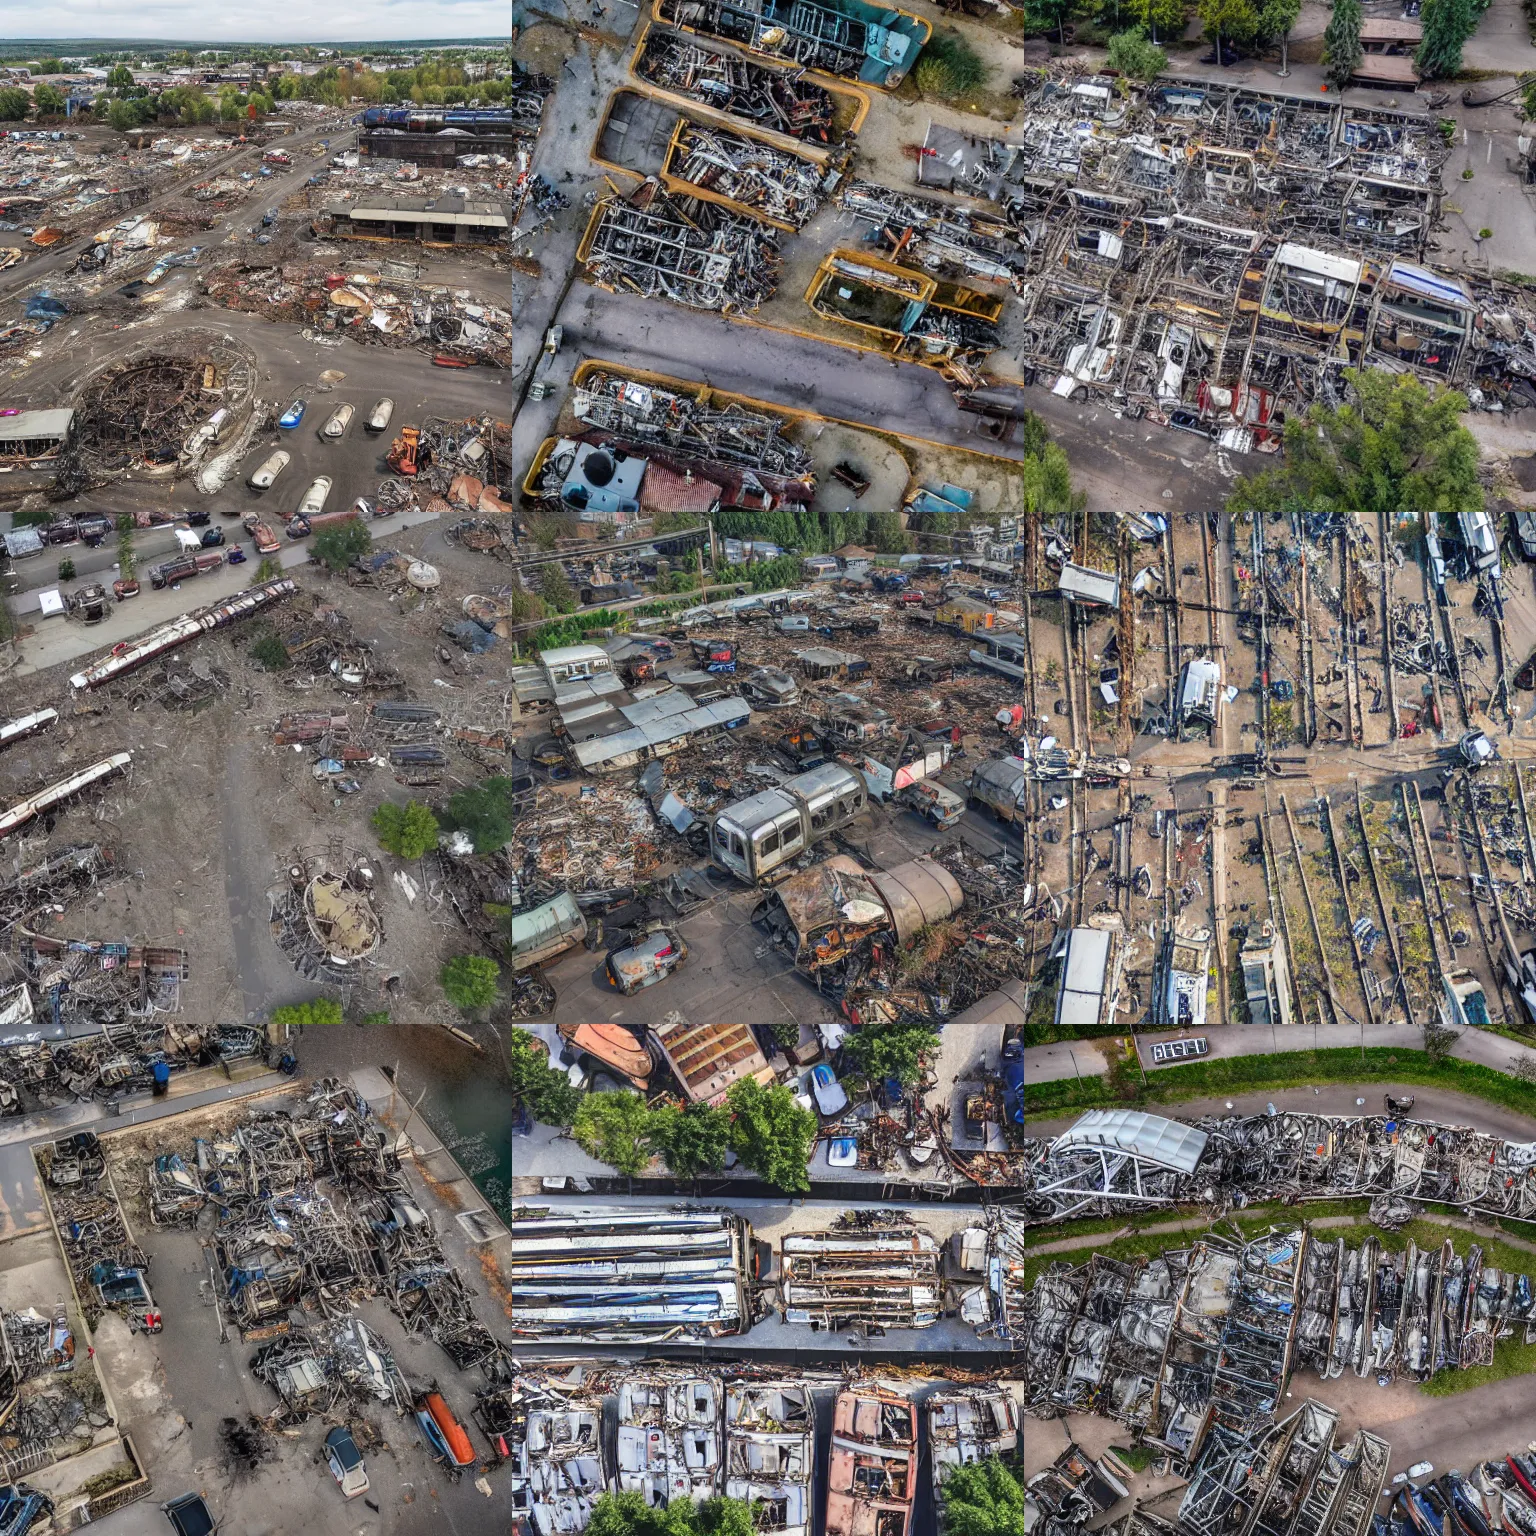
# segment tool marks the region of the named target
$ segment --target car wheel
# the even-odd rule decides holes
[[[1084,386],[1079,386],[1071,392],[1070,398],[1072,402],[1081,404],[1087,402],[1088,398],[1088,389]]]

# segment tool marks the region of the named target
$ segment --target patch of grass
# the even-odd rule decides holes
[[[942,30],[935,32],[924,48],[912,74],[923,95],[951,102],[981,87],[986,78],[986,66],[978,53],[958,31]]]
[[[1450,1057],[1433,1063],[1425,1052],[1411,1049],[1334,1047],[1317,1050],[1224,1058],[1161,1069],[1134,1093],[1137,1103],[1167,1103],[1263,1088],[1284,1088],[1336,1083],[1391,1082],[1442,1089],[1475,1097],[1536,1119],[1536,1088],[1481,1064]],[[1125,1103],[1104,1078],[1058,1079],[1024,1086],[1026,1115],[1044,1116],[1075,1109]]]
[[[1144,1471],[1156,1458],[1159,1453],[1144,1445],[1139,1445],[1128,1447],[1115,1445],[1110,1447],[1111,1452],[1134,1472]]]
[[[1526,1345],[1518,1337],[1496,1341],[1493,1364],[1460,1370],[1443,1370],[1420,1385],[1420,1392],[1431,1397],[1446,1397],[1510,1377],[1536,1372],[1536,1344]]]

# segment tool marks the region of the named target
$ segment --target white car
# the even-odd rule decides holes
[[[375,404],[366,424],[366,429],[373,433],[382,433],[389,425],[394,409],[394,401],[386,396]]]
[[[1193,1038],[1151,1042],[1152,1061],[1154,1065],[1166,1064],[1175,1061],[1193,1059],[1208,1054],[1208,1040],[1205,1036]]]
[[[332,1474],[345,1497],[350,1499],[369,1492],[370,1484],[363,1458],[349,1429],[344,1426],[337,1426],[328,1433],[325,1443],[326,1456]]]
[[[332,479],[328,476],[319,476],[311,483],[297,509],[297,516],[311,518],[318,515],[323,509],[332,487]]]
[[[340,404],[328,417],[321,430],[322,439],[337,441],[344,435],[354,415],[354,407],[350,404]]]
[[[249,478],[247,484],[253,491],[264,491],[268,490],[292,459],[288,451],[278,450],[268,456],[258,467]]]

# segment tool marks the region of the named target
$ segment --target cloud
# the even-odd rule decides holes
[[[297,8],[277,26],[263,24],[259,14],[246,7],[212,7],[204,0],[51,0],[45,9],[13,0],[0,0],[0,36],[16,39],[40,37],[46,41],[78,39],[220,44],[251,42],[276,45],[286,42],[347,41],[380,42],[398,39],[505,38],[510,30],[510,0],[337,0],[320,6]]]

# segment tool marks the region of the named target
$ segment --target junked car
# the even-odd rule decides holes
[[[294,400],[279,419],[279,426],[284,429],[292,429],[297,427],[302,420],[307,408],[307,401],[301,398]]]
[[[370,1485],[363,1457],[350,1430],[344,1426],[335,1426],[326,1436],[325,1449],[328,1465],[344,1497],[350,1499],[368,1493]]]
[[[394,401],[386,396],[376,402],[365,425],[367,431],[373,433],[382,433],[389,425],[394,409]]]
[[[319,434],[323,439],[332,441],[340,439],[345,433],[355,413],[355,408],[350,404],[344,403],[337,406],[331,413],[322,427]]]
[[[259,492],[269,489],[277,477],[288,466],[292,456],[284,450],[276,450],[260,464],[247,481],[249,488]]]
[[[609,983],[627,996],[663,980],[683,964],[687,956],[687,947],[678,935],[668,929],[662,928],[647,935],[636,944],[613,952],[608,958],[606,965]]]

